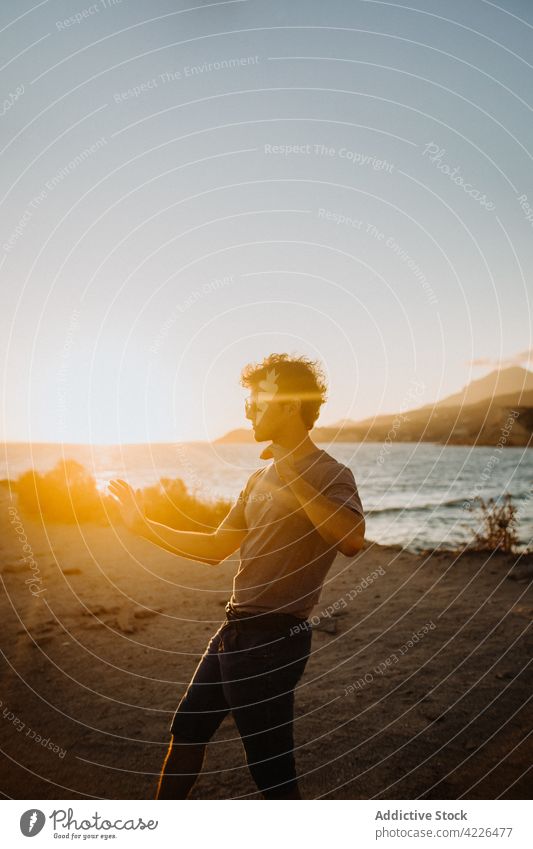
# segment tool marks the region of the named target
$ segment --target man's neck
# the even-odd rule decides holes
[[[294,460],[299,460],[317,451],[317,446],[310,438],[307,431],[303,432],[294,432],[285,433],[278,436],[274,441],[290,453]]]

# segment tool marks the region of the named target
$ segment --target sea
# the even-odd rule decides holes
[[[430,548],[455,548],[472,540],[474,532],[480,528],[481,516],[476,497],[500,499],[506,493],[510,493],[517,508],[517,529],[522,551],[533,546],[533,449],[514,447],[447,446],[430,443],[337,443],[318,446],[352,469],[365,512],[367,538],[383,544],[395,544],[417,552]],[[207,500],[235,499],[251,473],[266,463],[258,458],[262,447],[255,444],[230,444],[179,442],[121,446],[3,443],[0,478],[13,480],[30,468],[46,473],[60,460],[72,459],[81,463],[96,480],[98,488],[104,493],[111,478],[123,478],[139,489],[165,478],[181,478],[192,492]]]

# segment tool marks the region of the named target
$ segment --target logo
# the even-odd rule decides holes
[[[259,382],[259,388],[256,419],[256,423],[260,423],[259,422],[267,410],[269,402],[273,400],[278,390],[278,375],[274,369],[267,372],[266,379]]]
[[[23,813],[20,819],[20,828],[23,835],[28,837],[32,837],[38,834],[42,829],[45,823],[46,818],[43,812],[37,809],[30,809]]]

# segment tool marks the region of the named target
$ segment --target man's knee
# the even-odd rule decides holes
[[[175,735],[171,735],[170,741],[167,754],[171,757],[174,757],[186,755],[197,755],[203,753],[206,747],[206,743],[191,741]]]
[[[187,798],[203,766],[205,744],[194,743],[172,736],[162,768],[156,798],[161,799],[183,799]]]
[[[203,766],[205,755],[206,743],[193,743],[184,739],[172,737],[164,760],[162,771],[162,775],[171,775],[192,776],[199,774]]]

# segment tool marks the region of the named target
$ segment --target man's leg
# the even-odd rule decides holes
[[[255,783],[265,799],[300,799],[296,776],[293,729],[294,707],[294,690],[304,671],[311,649],[311,634],[304,636],[296,641],[289,637],[280,640],[259,632],[251,634],[240,632],[238,639],[239,651],[233,655],[221,655],[221,669],[226,699],[230,706],[245,749],[248,766]]]
[[[280,791],[276,798],[281,799],[300,799],[302,798],[297,784],[296,783],[293,789],[289,789],[285,791]]]
[[[156,799],[186,799],[195,783],[202,768],[205,754],[205,744],[192,744],[172,737],[163,765],[157,790]]]
[[[218,652],[221,643],[223,624],[213,636],[199,662],[189,685],[175,712],[170,728],[172,737],[163,765],[155,799],[185,799],[190,792],[202,768],[207,744],[229,711],[229,707],[224,696],[221,678]]]
[[[241,736],[250,772],[258,788],[265,799],[301,799],[297,781],[294,754],[293,719],[294,695],[292,691],[272,700],[271,704],[265,701],[234,711],[235,720]]]

